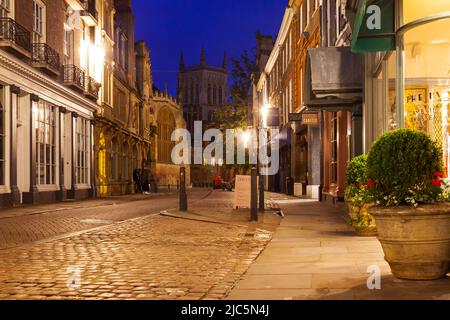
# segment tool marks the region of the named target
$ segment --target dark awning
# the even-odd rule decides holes
[[[325,109],[331,111],[338,111],[343,110],[356,111],[360,109],[363,95],[363,59],[362,55],[351,52],[350,47],[328,47],[324,48],[316,48],[308,49],[304,79],[304,105],[311,110],[316,110]]]

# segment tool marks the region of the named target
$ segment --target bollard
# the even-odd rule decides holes
[[[179,210],[182,211],[187,211],[187,202],[186,185],[185,168],[183,167],[181,168],[180,169],[180,181],[179,200]]]
[[[265,209],[265,203],[264,186],[264,182],[263,175],[259,174],[259,211],[263,212]]]
[[[258,203],[257,180],[257,169],[252,167],[251,172],[251,217],[250,221],[258,221]]]

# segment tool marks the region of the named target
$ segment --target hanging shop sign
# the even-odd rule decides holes
[[[301,124],[304,125],[319,125],[319,117],[318,113],[314,112],[315,113],[302,113]]]
[[[358,9],[353,30],[352,51],[357,52],[390,51],[395,50],[395,1],[391,0],[363,0],[359,2]]]
[[[289,113],[288,118],[290,123],[291,122],[300,122],[302,118],[302,114],[300,113]]]

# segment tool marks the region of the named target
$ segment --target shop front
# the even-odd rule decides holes
[[[309,129],[312,141],[316,142],[311,147],[310,166],[308,172],[308,185],[310,194],[317,194],[321,200],[333,203],[343,200],[346,183],[346,172],[347,162],[354,156],[362,153],[362,135],[361,116],[363,93],[363,61],[362,56],[351,52],[349,47],[326,47],[320,48],[308,49],[306,68],[304,78],[304,104],[310,114],[305,119],[309,122]]]
[[[398,1],[391,1],[393,5],[385,5],[388,1],[361,1],[355,26],[355,34],[352,46],[355,52],[366,52],[365,67],[366,78],[365,85],[366,90],[364,113],[365,137],[364,150],[368,151],[373,141],[383,132],[397,128],[408,128],[428,133],[442,149],[442,158],[446,174],[449,174],[450,129],[449,125],[450,65],[450,2],[446,0],[424,1],[418,0]],[[369,6],[379,5],[381,18],[380,23],[385,36],[384,41],[376,31],[371,33],[364,30],[371,16],[368,12]],[[392,32],[388,31],[389,25],[393,26]],[[365,44],[370,38],[370,45]]]

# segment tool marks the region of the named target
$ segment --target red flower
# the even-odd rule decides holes
[[[434,175],[435,177],[440,179],[444,177],[444,175],[440,172],[436,172]]]
[[[367,180],[366,184],[366,188],[369,189],[373,188],[375,184],[375,183],[372,179],[368,179],[370,180]]]
[[[432,184],[436,187],[441,187],[442,183],[443,182],[439,179],[434,179],[433,181],[432,179]]]

